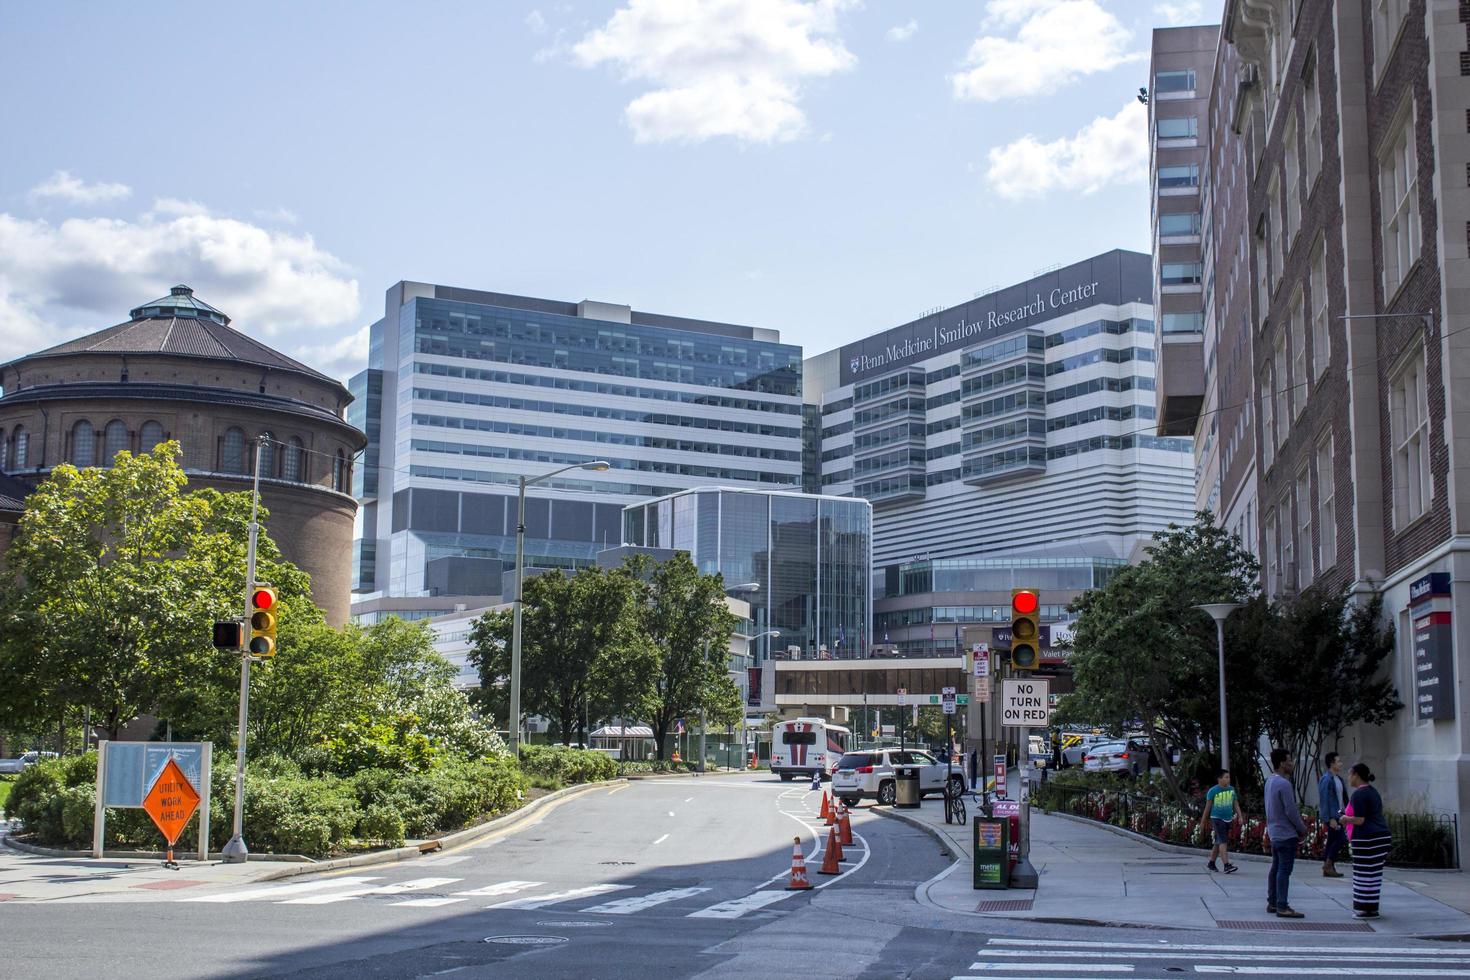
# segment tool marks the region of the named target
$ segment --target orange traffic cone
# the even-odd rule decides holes
[[[837,816],[837,806],[835,802],[828,805],[825,813],[821,814],[820,817],[824,826],[832,827],[836,822]]]
[[[794,837],[794,843],[792,861],[788,890],[807,890],[813,887],[808,879],[803,851],[800,837]]]
[[[842,844],[850,846],[854,843],[852,833],[848,808],[843,803],[839,811],[838,824],[840,831],[840,839]]]
[[[823,863],[818,872],[825,875],[834,875],[842,873],[839,864],[842,858],[837,832],[835,826],[829,833],[828,843]]]
[[[828,794],[824,791],[821,803],[819,817],[825,821],[829,817],[831,812]]]

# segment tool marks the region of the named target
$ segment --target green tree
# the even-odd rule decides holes
[[[635,579],[624,569],[583,568],[569,578],[558,569],[526,580],[522,624],[521,703],[523,712],[551,718],[566,745],[584,726],[595,703],[601,711],[635,711],[647,706],[655,663],[647,642],[639,635],[634,606],[639,593]],[[480,670],[482,701],[498,716],[508,712],[508,688],[511,670],[513,619],[511,610],[486,613],[472,624],[470,661]]]
[[[1354,603],[1349,592],[1311,586],[1271,609],[1261,626],[1264,637],[1259,649],[1270,653],[1255,659],[1257,672],[1253,686],[1259,693],[1259,731],[1264,731],[1273,746],[1283,747],[1304,763],[1303,778],[1296,780],[1298,791],[1319,775],[1324,748],[1336,746],[1347,728],[1358,723],[1380,726],[1402,709],[1394,684],[1381,669],[1394,650],[1394,628],[1382,620],[1382,595],[1374,592],[1365,603]]]
[[[642,631],[659,655],[660,667],[649,709],[659,759],[663,758],[666,737],[680,718],[694,718],[703,709],[711,725],[728,725],[739,719],[741,707],[738,689],[728,675],[729,641],[737,621],[726,605],[722,576],[701,574],[686,553],[680,552],[653,567],[646,581],[640,580],[642,597],[637,607]]]
[[[1107,725],[1115,731],[1135,722],[1149,728],[1154,745],[1159,747],[1209,745],[1218,729],[1218,690],[1216,636],[1212,619],[1192,606],[1210,602],[1251,600],[1257,591],[1258,563],[1236,538],[1215,524],[1211,515],[1202,511],[1191,526],[1171,525],[1158,535],[1143,563],[1120,570],[1105,587],[1084,593],[1071,607],[1078,615],[1071,656],[1075,692],[1064,699],[1062,717]],[[1237,683],[1229,689],[1233,742],[1244,734],[1252,691]],[[1251,676],[1253,651],[1236,642],[1227,644],[1227,673],[1235,677]],[[1157,753],[1167,787],[1181,803],[1185,798],[1166,750]],[[1252,758],[1250,743],[1245,742],[1241,758]]]

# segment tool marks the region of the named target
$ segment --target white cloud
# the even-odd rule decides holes
[[[1168,26],[1196,25],[1203,23],[1203,6],[1201,0],[1175,0],[1175,2],[1165,2],[1155,3],[1154,13]]]
[[[1129,100],[1115,116],[1095,118],[1074,136],[1043,143],[1029,134],[1014,142],[989,150],[987,179],[1001,196],[1011,199],[1034,197],[1056,190],[1090,195],[1109,185],[1135,182],[1146,178],[1148,165],[1147,110],[1135,100]]]
[[[537,35],[545,33],[548,25],[546,19],[539,9],[533,9],[526,16],[524,21],[528,28],[532,33]]]
[[[998,33],[982,33],[970,46],[964,68],[949,77],[955,99],[989,101],[1050,94],[1084,76],[1100,72],[1146,57],[1145,53],[1129,51],[1133,34],[1097,0],[991,0],[986,7],[985,30]]]
[[[586,35],[571,48],[574,58],[585,68],[607,63],[618,66],[626,79],[649,82],[655,89],[634,99],[625,109],[625,118],[637,141],[700,140],[723,136],[759,144],[794,139],[806,133],[806,118],[799,105],[802,81],[850,69],[857,61],[837,35],[838,14],[854,0],[630,0],[601,28]]]
[[[918,23],[916,19],[910,19],[907,23],[890,27],[886,33],[887,39],[894,42],[905,42],[914,36],[918,29]]]
[[[367,367],[370,336],[370,326],[363,327],[334,341],[321,344],[298,346],[290,353],[298,360],[324,373],[344,379],[349,378]]]
[[[40,184],[32,188],[27,196],[34,202],[56,200],[74,204],[91,205],[124,199],[131,194],[131,188],[124,184],[102,182],[89,184],[65,170],[58,170]]]
[[[241,220],[212,213],[197,203],[163,199],[135,219],[68,218],[57,224],[0,212],[0,361],[123,321],[131,308],[163,294],[175,283],[189,283],[201,298],[227,313],[237,328],[268,341],[273,336],[288,337],[296,345],[329,344],[360,311],[358,283],[344,262],[317,245],[310,235],[269,230]]]

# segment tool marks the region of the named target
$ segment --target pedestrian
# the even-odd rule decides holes
[[[1335,868],[1335,858],[1346,842],[1346,833],[1341,819],[1346,803],[1346,793],[1340,773],[1342,767],[1341,756],[1336,752],[1328,752],[1323,759],[1325,770],[1318,785],[1318,804],[1319,818],[1327,824],[1328,830],[1323,853],[1323,876],[1331,878],[1340,878],[1344,875]]]
[[[1352,845],[1353,906],[1355,916],[1361,918],[1378,918],[1383,869],[1391,846],[1390,832],[1384,813],[1381,796],[1372,785],[1376,778],[1367,765],[1361,762],[1351,768],[1348,780],[1352,787],[1351,816],[1344,816],[1341,821],[1353,826]]]
[[[1237,791],[1232,788],[1230,772],[1223,768],[1217,771],[1217,783],[1207,791],[1204,812],[1201,819],[1202,826],[1207,830],[1213,829],[1213,845],[1207,867],[1210,872],[1218,871],[1216,860],[1217,852],[1225,873],[1235,873],[1239,868],[1228,860],[1229,835],[1232,824],[1242,820]]]
[[[1282,918],[1297,919],[1305,917],[1289,905],[1289,884],[1300,839],[1306,835],[1307,829],[1297,807],[1294,789],[1290,778],[1294,770],[1294,761],[1286,749],[1276,747],[1271,753],[1270,759],[1274,771],[1265,784],[1266,831],[1270,841],[1272,860],[1268,875],[1268,893],[1267,912]]]

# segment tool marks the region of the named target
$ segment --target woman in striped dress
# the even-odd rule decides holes
[[[1360,918],[1378,918],[1383,869],[1391,846],[1391,839],[1380,795],[1372,785],[1375,777],[1367,765],[1360,762],[1352,767],[1349,774],[1352,816],[1341,817],[1342,821],[1353,826],[1351,846],[1353,878],[1354,915]]]

